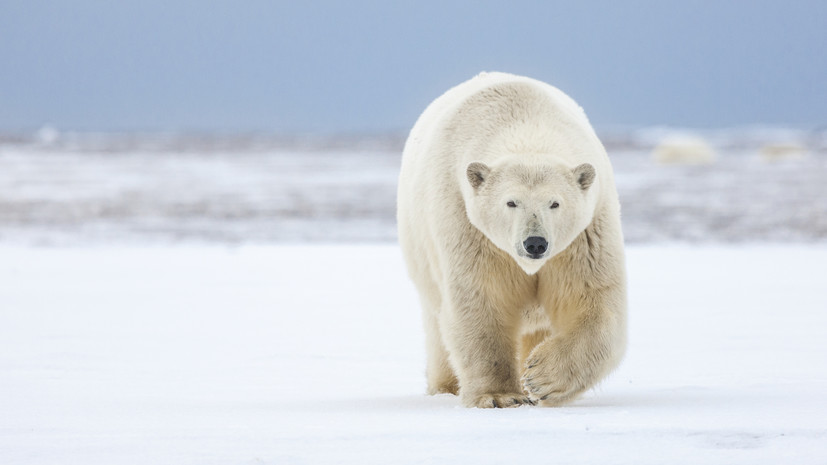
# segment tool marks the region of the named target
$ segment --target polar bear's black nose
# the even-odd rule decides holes
[[[539,258],[544,254],[548,247],[548,243],[545,238],[537,236],[533,236],[526,239],[523,244],[525,249],[532,258]]]

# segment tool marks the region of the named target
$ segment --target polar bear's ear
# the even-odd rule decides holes
[[[473,162],[468,165],[466,172],[469,182],[474,189],[478,188],[485,180],[489,175],[491,170],[488,166],[481,162]]]
[[[594,168],[591,164],[585,163],[574,168],[573,173],[576,181],[582,190],[587,190],[592,184],[595,178],[596,173]]]

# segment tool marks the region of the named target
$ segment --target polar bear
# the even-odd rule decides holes
[[[430,104],[411,130],[404,149],[398,191],[398,236],[410,277],[418,291],[422,305],[426,339],[426,373],[428,394],[458,393],[463,405],[471,407],[513,407],[525,404],[555,406],[569,402],[604,378],[621,360],[626,346],[626,277],[618,197],[608,156],[580,107],[560,90],[537,80],[503,73],[483,73],[453,88]]]

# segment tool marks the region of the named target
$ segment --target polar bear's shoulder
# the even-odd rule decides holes
[[[589,125],[588,119],[583,108],[564,92],[549,84],[535,79],[503,72],[489,72],[485,71],[454,88],[462,91],[457,92],[455,101],[462,100],[487,89],[515,88],[522,84],[523,88],[541,91],[557,109],[584,124]]]

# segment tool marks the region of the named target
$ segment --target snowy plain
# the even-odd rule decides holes
[[[68,136],[59,143],[0,143],[0,243],[54,245],[117,242],[155,243],[198,242],[239,244],[308,241],[394,241],[396,189],[402,141],[357,141],[340,146],[333,142],[317,146],[264,140],[171,140],[107,138],[75,141]],[[661,165],[653,161],[649,146],[619,143],[609,151],[623,208],[623,223],[626,240],[631,243],[677,241],[698,243],[713,242],[827,242],[827,135],[824,142],[810,142],[810,154],[769,163],[760,157],[761,145],[737,138],[720,150],[717,162],[709,165]]]
[[[398,154],[385,149],[271,151],[268,147],[230,150],[44,147],[0,144],[0,464],[494,464],[515,462],[640,464],[827,463],[827,193],[825,152],[772,164],[760,162],[753,150],[733,149],[711,166],[657,166],[640,150],[612,153],[624,210],[629,281],[629,348],[623,365],[596,389],[566,408],[462,409],[456,396],[425,396],[423,338],[418,302],[394,239],[393,210]]]
[[[775,246],[635,246],[628,249],[630,285],[630,345],[624,364],[597,388],[567,408],[463,409],[454,395],[424,396],[424,356],[417,298],[407,279],[398,248],[393,245],[304,245],[257,247],[164,247],[0,248],[0,460],[5,464],[223,464],[510,463],[524,461],[544,463],[827,463],[827,291],[827,247]]]

